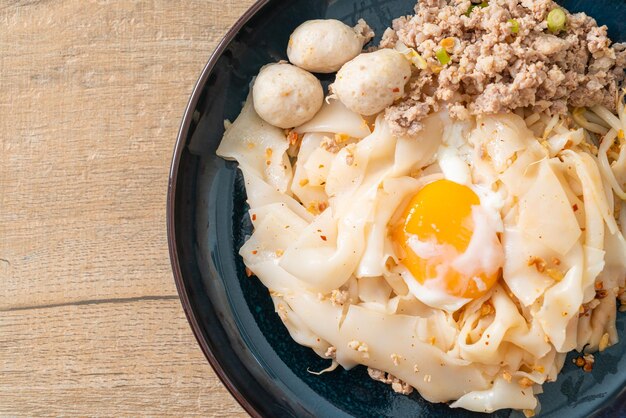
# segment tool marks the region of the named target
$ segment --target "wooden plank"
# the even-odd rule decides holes
[[[165,230],[165,198],[170,160],[180,120],[193,85],[218,40],[253,1],[79,0],[0,0],[0,416],[163,416],[246,416],[218,381],[196,344],[176,295],[169,264]]]
[[[165,296],[151,299],[125,301],[121,300],[81,305],[67,305],[44,308],[9,310],[0,313],[0,415],[51,416],[189,416],[193,415],[214,416],[247,416],[218,380],[197,345],[177,299]]]
[[[0,308],[107,298],[175,294],[167,252],[165,228],[165,199],[171,154],[182,114],[196,79],[218,40],[253,1],[88,1],[78,0],[18,2],[7,0],[0,5],[0,182]]]

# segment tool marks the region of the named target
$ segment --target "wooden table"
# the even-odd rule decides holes
[[[198,75],[220,37],[254,1],[250,0],[160,1],[54,0],[0,0],[0,416],[80,415],[85,416],[189,415],[246,416],[242,409],[219,382],[196,344],[178,299],[169,264],[165,224],[165,203],[170,158],[183,111]]]

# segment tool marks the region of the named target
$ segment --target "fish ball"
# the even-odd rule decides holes
[[[324,94],[320,81],[310,73],[293,65],[284,63],[265,65],[259,73],[255,81],[252,92],[255,111],[264,120],[272,125],[285,129],[300,125],[310,120],[319,110],[323,104]]]
[[[358,55],[364,46],[374,35],[370,27],[361,19],[354,29],[340,21],[332,19],[325,20],[312,20],[304,22],[291,35],[288,43],[287,54],[290,62],[299,67],[312,72],[323,73],[330,73],[338,71],[341,66]]]
[[[411,66],[408,60],[400,53],[391,49],[381,49],[374,52],[361,54],[344,65],[337,74],[336,80],[332,86],[332,90],[346,107],[355,112],[367,116],[376,114],[382,111],[396,100],[402,97],[404,93],[404,88],[411,75]]]

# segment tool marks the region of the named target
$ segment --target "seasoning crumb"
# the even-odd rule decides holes
[[[365,343],[355,340],[348,342],[348,348],[352,349],[361,353],[362,353],[364,358],[369,358],[369,350],[368,346]]]
[[[319,213],[318,206],[318,202],[314,201],[307,206],[307,211],[312,214],[314,215],[318,215]]]
[[[333,306],[343,306],[348,300],[348,292],[344,290],[338,290],[336,289],[331,291],[330,300]]]
[[[290,145],[296,145],[299,141],[299,137],[298,133],[293,130],[290,130],[287,135],[287,138]]]
[[[339,144],[332,138],[328,137],[329,136],[324,136],[320,144],[320,147],[331,153],[335,153],[339,152],[340,148]]]
[[[370,368],[368,366],[368,375],[374,380],[379,381],[383,383],[391,385],[392,390],[397,393],[405,395],[409,395],[414,390],[412,386],[405,382],[397,378],[391,374],[378,369]]]
[[[540,257],[532,256],[528,261],[528,266],[534,266],[535,268],[539,273],[543,273],[546,269],[546,262]]]
[[[595,361],[593,354],[586,354],[578,357],[572,360],[577,367],[583,368],[581,369],[586,372],[591,372],[593,369],[593,365]]]
[[[401,358],[398,354],[394,353],[393,352],[390,356],[395,366],[398,366]]]
[[[352,166],[355,162],[355,158],[354,154],[355,148],[354,144],[352,144],[346,147],[346,155],[345,160],[346,158],[346,163],[348,166]]]
[[[273,152],[272,148],[266,148],[265,152],[266,160],[266,165],[271,165],[271,159]]]
[[[503,379],[510,383],[512,379],[512,377],[511,373],[505,370],[502,374]]]
[[[534,382],[530,379],[527,377],[522,377],[518,382],[519,386],[523,388],[527,388],[533,386],[534,384]]]
[[[325,353],[325,356],[329,358],[334,359],[336,358],[336,347],[332,346],[329,346]]]
[[[490,302],[485,302],[481,307],[480,312],[480,316],[483,317],[487,316],[496,312],[494,308]]]

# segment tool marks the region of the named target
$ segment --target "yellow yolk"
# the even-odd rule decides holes
[[[424,186],[409,202],[398,225],[393,228],[392,237],[401,262],[421,285],[430,280],[443,280],[443,290],[450,295],[463,298],[475,298],[481,296],[494,285],[499,276],[499,271],[489,275],[483,273],[474,275],[485,284],[479,289],[473,277],[468,277],[451,268],[455,257],[449,254],[431,258],[421,258],[411,248],[408,242],[411,235],[415,236],[422,242],[445,245],[449,248],[453,247],[456,254],[462,254],[467,248],[473,235],[472,206],[480,205],[480,199],[470,188],[448,180],[439,180]]]

